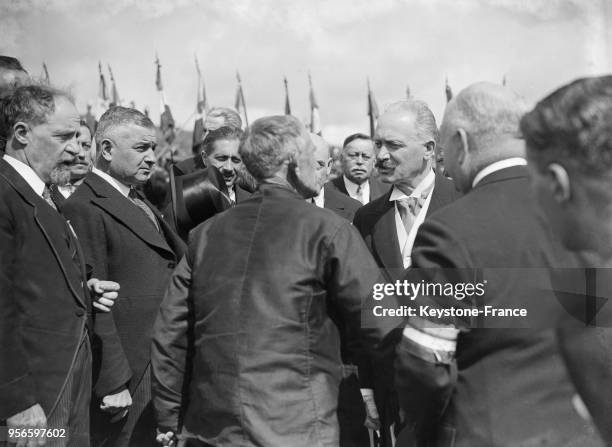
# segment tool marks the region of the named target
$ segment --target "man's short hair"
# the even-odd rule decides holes
[[[208,132],[202,144],[202,149],[206,155],[210,155],[214,150],[214,142],[222,140],[241,140],[243,133],[240,128],[228,127],[225,126]]]
[[[111,130],[120,125],[133,124],[142,127],[151,129],[156,127],[146,115],[136,109],[119,106],[117,106],[107,109],[100,118],[95,134],[95,141],[97,146],[100,147],[102,141],[106,138]]]
[[[294,161],[300,147],[298,140],[308,138],[303,124],[296,118],[289,115],[280,115],[261,118],[255,121],[246,131],[241,142],[239,152],[247,169],[258,182],[274,176],[285,161]]]
[[[242,121],[240,115],[234,110],[229,108],[223,107],[213,107],[206,113],[206,118],[223,118],[223,127],[229,127],[238,129],[242,129]],[[206,128],[205,130],[211,131],[216,129],[210,129]],[[206,119],[204,125],[206,126]]]
[[[44,85],[28,85],[18,87],[7,94],[0,99],[0,139],[7,141],[11,134],[14,125],[18,122],[24,122],[33,126],[46,123],[49,115],[55,112],[55,99],[58,97],[65,97],[71,101],[73,100],[69,94],[56,88]]]
[[[13,57],[8,56],[0,55],[0,69],[10,70],[21,71],[27,74],[27,71],[23,67],[19,60]]]
[[[363,140],[372,141],[371,137],[365,134],[361,133],[354,133],[356,134],[349,135],[344,141],[342,147],[343,149],[352,142],[356,140]]]
[[[520,124],[521,131],[526,141],[529,156],[542,168],[553,162],[557,162],[565,167],[587,174],[599,175],[610,172],[612,168],[612,75],[579,79],[560,88],[539,102],[534,109],[523,117]]]
[[[423,101],[414,99],[408,99],[393,103],[386,108],[385,113],[390,112],[401,112],[413,114],[415,117],[415,126],[417,131],[418,137],[424,140],[428,140],[433,141],[437,144],[439,140],[439,132],[433,112],[429,108],[427,104]]]

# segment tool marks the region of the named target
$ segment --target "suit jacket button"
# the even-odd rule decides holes
[[[176,263],[172,261],[168,263],[168,268],[174,268],[176,267]]]
[[[75,315],[78,317],[82,317],[85,313],[84,310],[80,309],[78,309],[75,311]]]

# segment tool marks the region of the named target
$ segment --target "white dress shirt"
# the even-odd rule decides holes
[[[318,195],[313,198],[314,202],[314,203],[317,207],[324,208],[324,188],[321,188],[320,192]],[[309,202],[311,202],[311,199],[305,199]]]
[[[472,189],[483,179],[487,176],[493,173],[506,168],[516,166],[523,166],[527,165],[527,161],[523,158],[519,157],[515,157],[498,161],[491,164],[487,166],[477,173],[472,183]]]
[[[360,202],[364,205],[370,202],[370,189],[369,180],[366,180],[362,185],[359,185],[353,182],[343,175],[344,184],[350,197]],[[357,189],[361,186],[361,191],[358,194]]]
[[[45,184],[31,167],[11,156],[4,153],[3,159],[12,166],[34,191],[38,195],[42,198],[43,196],[43,192],[45,188]]]
[[[129,193],[131,188],[129,186],[125,185],[114,178],[108,174],[94,167],[93,166],[92,172],[99,176],[110,184],[114,188],[118,191],[125,197],[128,198]]]
[[[416,217],[412,226],[409,232],[407,232],[401,217],[397,204],[395,204],[395,215],[396,229],[404,267],[407,268],[411,266],[411,253],[418,229],[424,220],[430,203],[434,188],[432,187],[435,183],[435,173],[431,170],[426,176],[416,187],[409,196],[398,189],[394,186],[389,200],[394,201],[405,198],[412,197],[421,198],[423,192],[429,190],[429,192],[421,209]]]

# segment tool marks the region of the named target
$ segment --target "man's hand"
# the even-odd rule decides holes
[[[158,427],[157,432],[156,441],[162,445],[164,447],[175,447],[177,444],[177,439],[175,435],[172,431],[169,431],[165,433],[162,433]]]
[[[371,430],[375,430],[376,431],[380,430],[380,419],[375,402],[372,390],[368,389],[362,389],[361,391],[363,400],[365,405],[366,413],[366,419],[364,423],[365,427]]]
[[[93,278],[87,281],[87,283],[92,295],[94,307],[104,312],[110,312],[110,308],[114,305],[114,301],[118,296],[118,292],[121,286],[117,283],[112,281],[104,281]]]
[[[102,400],[100,407],[101,410],[115,415],[110,422],[115,422],[121,419],[127,415],[129,408],[132,404],[132,399],[129,390],[125,389],[119,393],[105,396]]]
[[[31,407],[7,419],[7,429],[44,429],[47,425],[47,420],[44,412],[42,408],[39,404],[36,404]],[[20,438],[16,443],[16,447],[28,447],[45,446],[45,437],[42,436],[37,438],[32,437],[24,438]]]

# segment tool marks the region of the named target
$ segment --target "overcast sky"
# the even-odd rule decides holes
[[[293,114],[307,122],[309,114],[307,73],[310,69],[319,105],[324,138],[335,144],[354,131],[367,132],[366,79],[368,75],[381,112],[386,104],[403,98],[408,84],[413,96],[427,101],[439,120],[445,104],[444,81],[446,76],[455,92],[475,81],[500,82],[505,74],[508,86],[532,102],[566,81],[582,76],[612,71],[612,9],[605,0],[208,0],[46,0],[0,0],[0,53],[18,57],[33,76],[42,74],[42,61],[47,63],[52,83],[71,88],[83,112],[88,101],[94,101],[98,93],[98,61],[112,66],[121,99],[135,102],[138,108],[150,107],[154,121],[158,120],[159,100],[155,85],[155,53],[159,54],[166,97],[178,125],[192,125],[197,83],[193,54],[198,55],[211,105],[233,106],[236,85],[235,72],[240,70],[250,120],[266,115],[282,113],[284,101],[283,76],[288,77]]]

